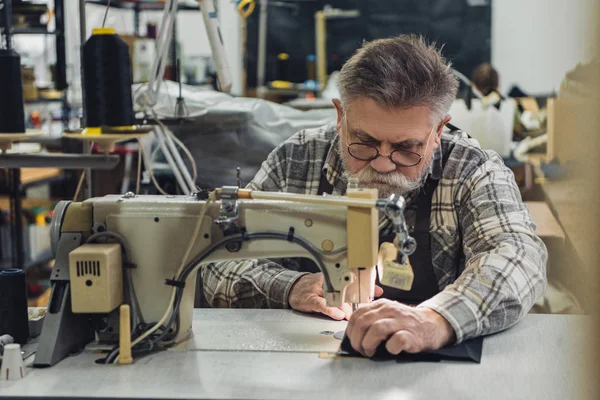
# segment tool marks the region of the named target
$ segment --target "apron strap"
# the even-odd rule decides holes
[[[327,146],[323,160],[322,168],[320,176],[319,184],[317,193],[318,195],[329,194],[329,195],[333,193],[333,186],[328,180],[324,171],[323,166],[324,165],[331,147],[331,143]]]

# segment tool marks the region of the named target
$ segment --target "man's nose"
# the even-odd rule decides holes
[[[396,170],[397,166],[393,163],[388,155],[379,155],[376,159],[372,160],[370,164],[373,169],[379,173],[383,174],[393,172]]]

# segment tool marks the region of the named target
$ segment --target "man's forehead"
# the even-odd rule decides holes
[[[370,114],[356,108],[353,110],[347,110],[346,117],[346,122],[349,132],[356,134],[367,135],[379,141],[397,142],[409,139],[423,139],[431,131],[431,124],[428,117],[428,112],[425,116],[417,113],[388,113],[384,115]]]

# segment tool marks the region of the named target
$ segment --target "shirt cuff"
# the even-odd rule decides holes
[[[285,269],[274,277],[272,283],[269,288],[268,295],[268,308],[282,308],[286,309],[290,308],[289,301],[289,294],[292,287],[300,277],[309,274],[286,269]]]
[[[462,294],[450,289],[446,289],[428,300],[418,305],[418,307],[426,307],[438,313],[447,320],[454,330],[456,338],[456,344],[460,343],[464,340],[478,336],[482,329],[482,325],[481,321],[478,317],[477,306],[469,299]]]

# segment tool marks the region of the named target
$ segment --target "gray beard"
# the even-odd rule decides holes
[[[386,198],[393,194],[404,196],[418,189],[423,185],[425,176],[428,174],[434,158],[430,157],[426,162],[418,166],[421,168],[417,179],[412,180],[398,172],[393,172],[385,174],[378,173],[369,164],[360,171],[356,173],[349,172],[348,164],[341,147],[341,141],[339,141],[340,145],[338,149],[344,168],[344,175],[346,179],[350,178],[354,178],[358,179],[359,187],[366,188],[373,188],[378,189],[379,198]]]

